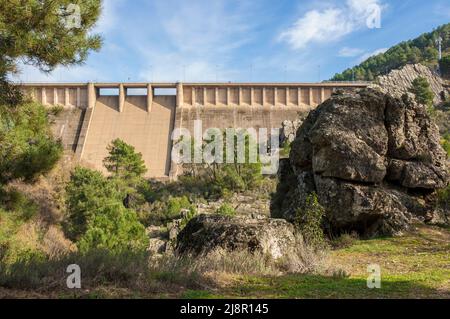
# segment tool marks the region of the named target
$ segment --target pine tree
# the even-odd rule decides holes
[[[70,65],[82,63],[86,58],[90,50],[98,50],[101,45],[101,36],[90,33],[100,14],[101,0],[0,0],[0,76],[4,78],[4,75],[17,70],[16,60],[20,59],[45,71],[50,71],[59,65]],[[72,17],[81,23],[73,25],[68,23]]]
[[[119,139],[116,139],[108,146],[109,156],[104,159],[104,166],[114,177],[125,180],[131,180],[137,178],[141,178],[143,174],[147,172],[144,161],[141,153],[136,153],[134,147],[130,145]]]
[[[430,88],[430,86],[426,78],[422,77],[417,77],[412,83],[412,87],[411,92],[415,94],[417,103],[425,105],[429,107],[432,107],[434,95]]]

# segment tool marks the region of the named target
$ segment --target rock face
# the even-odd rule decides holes
[[[377,77],[376,83],[372,87],[380,90],[385,93],[389,94],[394,97],[399,98],[406,92],[410,90],[413,81],[420,76],[426,78],[434,95],[434,99],[433,103],[436,105],[444,101],[445,96],[450,93],[444,88],[444,83],[443,79],[436,75],[426,66],[419,64],[409,64],[397,70],[392,70],[389,74]]]
[[[283,199],[273,207],[273,215],[291,220],[295,217],[297,211],[310,193],[316,192],[320,202],[326,210],[326,224],[330,231],[348,231],[355,230],[366,235],[394,234],[408,227],[414,217],[424,219],[431,207],[427,206],[426,197],[437,188],[443,188],[449,183],[449,174],[446,165],[446,154],[440,146],[438,128],[430,121],[424,106],[418,105],[410,98],[397,99],[373,89],[363,89],[351,92],[338,92],[308,115],[306,120],[297,132],[290,154],[290,165],[284,165],[278,192]]]
[[[177,248],[178,253],[206,254],[218,248],[220,248],[230,251],[247,249],[252,252],[259,251],[264,254],[268,254],[275,259],[288,255],[296,244],[296,238],[293,225],[282,219],[273,219],[261,217],[257,219],[246,217],[232,217],[217,215],[207,215],[204,214],[194,217],[178,235]]]

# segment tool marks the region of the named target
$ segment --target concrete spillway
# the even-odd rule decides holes
[[[81,110],[80,115],[69,117],[59,130],[60,136],[67,148],[74,150],[76,157],[82,165],[99,170],[104,171],[103,160],[108,154],[107,146],[115,139],[119,138],[132,145],[141,153],[148,169],[147,177],[164,178],[176,175],[177,171],[171,162],[171,134],[174,128],[185,128],[193,132],[194,120],[202,120],[203,129],[212,128],[274,128],[281,127],[283,120],[295,120],[300,112],[306,112],[326,100],[336,88],[358,88],[367,86],[367,83],[222,83],[110,83],[64,84],[60,83],[44,84],[22,84],[23,90],[33,98],[45,105],[61,105],[66,109]],[[156,88],[176,88],[176,95],[155,95]],[[127,88],[140,88],[148,90],[145,95],[127,95]],[[118,95],[102,95],[99,90],[105,88],[118,90]],[[66,123],[72,121],[78,123]]]

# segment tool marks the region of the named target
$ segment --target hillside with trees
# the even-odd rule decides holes
[[[348,81],[357,80],[370,81],[374,80],[377,76],[387,74],[393,69],[397,69],[407,64],[414,64],[419,63],[436,69],[438,65],[438,47],[436,41],[440,36],[442,39],[442,51],[443,57],[440,63],[441,73],[447,77],[450,77],[450,24],[446,24],[437,28],[433,31],[429,33],[425,33],[412,40],[402,42],[394,46],[384,53],[373,56],[356,66],[348,69],[341,73],[335,75],[330,79],[333,81]]]

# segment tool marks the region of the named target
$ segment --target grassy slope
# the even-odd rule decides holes
[[[290,275],[275,277],[243,276],[234,278],[233,283],[223,288],[213,292],[203,291],[186,291],[182,296],[186,298],[219,298],[223,297],[264,298],[450,298],[450,230],[432,227],[419,226],[418,230],[398,238],[386,238],[361,241],[356,241],[351,247],[331,251],[331,261],[334,266],[344,269],[350,276]],[[366,284],[367,273],[366,266],[374,263],[380,265],[382,278],[381,289],[367,289]]]
[[[213,273],[206,277],[188,276],[184,271],[178,272],[168,271],[151,273],[149,278],[142,278],[134,285],[124,285],[119,281],[115,284],[86,284],[82,290],[71,290],[58,288],[51,286],[40,289],[10,289],[0,286],[0,297],[27,298],[40,298],[44,297],[57,298],[388,298],[450,298],[450,229],[426,226],[418,226],[417,230],[396,238],[384,238],[369,240],[355,240],[346,248],[332,250],[330,258],[331,269],[343,269],[347,275],[308,275],[294,274],[278,276],[240,275]],[[368,289],[366,285],[367,276],[366,267],[373,263],[381,265],[381,289]]]

